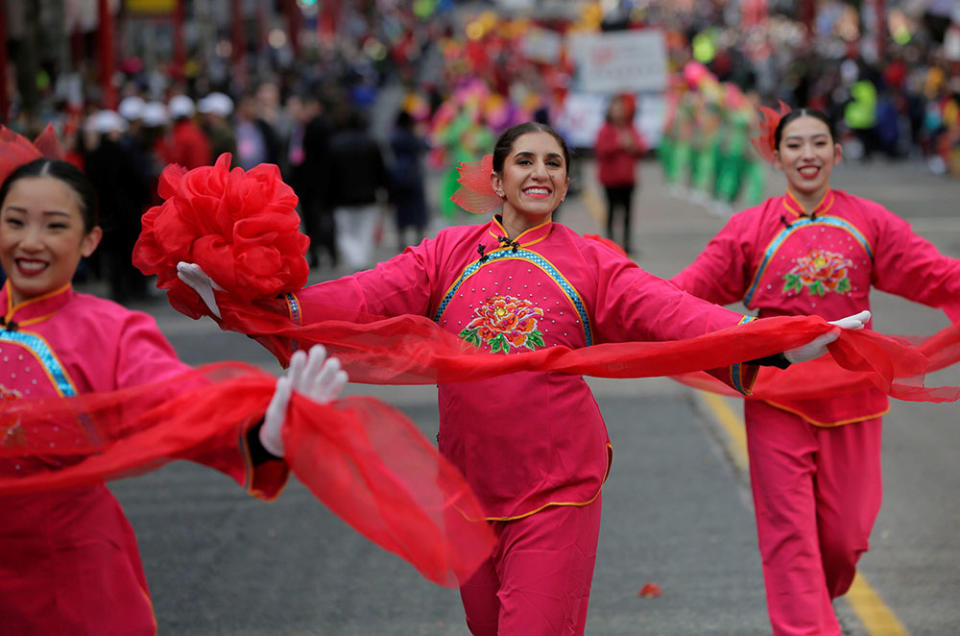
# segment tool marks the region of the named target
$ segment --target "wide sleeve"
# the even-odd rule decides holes
[[[229,476],[246,489],[248,493],[262,499],[273,499],[281,492],[289,476],[289,469],[282,460],[273,459],[254,465],[248,441],[248,431],[262,420],[263,413],[257,413],[231,427],[224,427],[218,435],[205,441],[201,446],[187,449],[180,457],[215,469]],[[191,370],[190,366],[180,361],[172,347],[160,331],[152,317],[139,312],[129,312],[120,326],[120,344],[116,355],[115,382],[117,389],[150,384],[172,378]],[[169,389],[180,392],[194,388],[179,382]],[[198,380],[198,386],[206,381]]]
[[[666,281],[646,272],[628,260],[614,256],[611,251],[607,258],[599,259],[597,265],[599,276],[597,283],[598,292],[594,316],[598,339],[603,342],[681,340],[750,322],[751,318],[700,299],[685,292]],[[757,375],[757,366],[750,364],[737,363],[728,368],[707,370],[708,372],[743,394],[749,394]]]
[[[353,309],[362,314],[380,317],[389,317],[407,314],[424,315],[428,313],[433,285],[431,249],[432,240],[427,240],[417,246],[406,248],[402,253],[378,265],[374,268],[335,280],[321,283],[308,287],[294,294],[300,305],[302,325],[326,319],[326,311],[336,307]]]
[[[680,272],[671,278],[670,282],[680,289],[694,296],[719,305],[728,305],[742,300],[752,277],[753,269],[749,256],[749,248],[747,243],[748,227],[746,211],[733,216],[719,233],[712,238],[694,261]]]
[[[371,269],[330,281],[322,282],[282,296],[257,303],[258,308],[289,319],[296,325],[307,325],[327,320],[342,320],[352,322],[361,322],[404,315],[428,316],[433,296],[437,267],[438,239],[427,239],[416,246],[407,248],[400,254]],[[299,346],[297,341],[277,335],[259,335],[254,338],[284,363]],[[225,313],[220,325],[230,329],[239,330],[229,315]],[[217,291],[218,303],[225,293]],[[223,303],[222,308],[229,308],[229,303]]]
[[[877,204],[865,200],[864,204],[871,213],[871,218],[876,225],[877,237],[874,255],[873,279],[872,283],[876,288],[944,311],[953,324],[960,321],[960,260],[945,256],[929,241],[914,233],[909,223]]]

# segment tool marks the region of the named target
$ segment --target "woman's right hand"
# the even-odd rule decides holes
[[[181,261],[177,265],[177,274],[179,279],[187,285],[196,291],[211,312],[217,319],[221,318],[220,311],[215,299],[214,290],[223,290],[223,288],[210,278],[198,264]]]
[[[839,332],[834,330],[821,335],[806,344],[791,350],[784,352],[784,356],[791,363],[803,362],[815,359],[827,353],[827,345],[839,338]],[[856,314],[828,323],[844,329],[858,330],[864,328],[871,318],[871,313],[865,310]]]

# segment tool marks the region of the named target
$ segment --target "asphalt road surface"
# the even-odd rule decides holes
[[[467,634],[457,592],[425,582],[407,563],[376,548],[334,517],[301,486],[292,482],[277,501],[265,504],[248,497],[228,478],[200,467],[180,462],[148,475],[111,484],[137,531],[161,634]],[[604,495],[603,522],[587,634],[769,634],[760,566],[746,478],[735,466],[714,415],[691,390],[662,379],[635,381],[591,380],[614,442],[615,462]],[[885,423],[885,502],[861,568],[884,605],[911,634],[944,635],[960,631],[960,433],[956,405],[895,403]],[[919,164],[879,164],[844,166],[835,173],[834,186],[877,200],[903,216],[946,253],[960,258],[960,182],[927,175]],[[671,276],[688,263],[725,220],[708,209],[665,190],[657,164],[645,162],[635,221],[639,265],[658,275]],[[274,359],[242,335],[220,333],[211,322],[190,322],[159,300],[138,306],[154,315],[184,360],[193,364],[225,359],[241,359],[278,372]],[[886,332],[928,334],[947,324],[941,313],[875,292],[876,329]],[[434,387],[376,387],[349,385],[349,393],[371,393],[400,407],[432,438],[438,420]],[[598,232],[598,205],[590,164],[583,169],[582,195],[569,198],[558,218],[580,232]],[[847,634],[873,634],[846,601],[836,603]],[[640,598],[637,591],[649,581],[663,588],[659,599]],[[960,384],[960,372],[938,373],[940,383]],[[782,192],[782,177],[771,173],[770,194]],[[389,258],[393,240],[388,226],[381,255]],[[314,281],[332,277],[335,270],[313,271]]]

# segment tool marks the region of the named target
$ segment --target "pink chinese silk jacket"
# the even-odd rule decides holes
[[[693,297],[643,270],[598,241],[584,238],[560,224],[548,222],[527,231],[508,244],[503,226],[495,219],[484,225],[452,227],[368,271],[309,287],[288,296],[285,309],[302,325],[324,320],[324,307],[343,306],[383,318],[408,314],[428,316],[445,329],[495,355],[514,355],[556,345],[578,348],[605,342],[685,339],[742,323],[744,316]],[[551,505],[585,505],[596,498],[608,473],[612,448],[595,400],[582,377],[556,373],[520,372],[481,381],[439,385],[439,449],[465,476],[492,521],[525,517]],[[756,366],[739,365],[711,373],[742,391],[748,391],[756,375]]]
[[[943,256],[930,242],[913,233],[909,224],[877,203],[836,190],[828,190],[821,202],[807,214],[790,192],[767,200],[764,204],[735,214],[693,263],[670,280],[679,288],[708,301],[724,305],[740,301],[761,317],[784,315],[817,315],[832,321],[870,308],[869,294],[871,286],[944,311],[952,323],[960,319],[960,260]],[[798,414],[813,424],[831,426],[878,417],[888,410],[887,395],[874,388],[859,395],[778,403],[773,405]]]
[[[154,634],[156,625],[134,534],[116,499],[102,484],[24,495],[0,495],[0,632],[13,634]],[[93,296],[75,293],[69,285],[51,294],[13,306],[6,285],[0,293],[0,305],[4,310],[0,342],[0,394],[5,400],[104,392],[150,383],[180,374],[190,368],[180,362],[150,316]],[[283,462],[271,461],[251,469],[245,433],[251,422],[241,422],[234,433],[195,449],[189,458],[225,472],[255,495],[266,498],[277,496],[288,476]],[[19,475],[56,466],[57,457],[0,458],[0,475]],[[16,423],[0,421],[0,444],[9,435],[16,435]]]

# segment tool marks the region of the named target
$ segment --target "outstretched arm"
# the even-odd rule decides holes
[[[754,319],[702,300],[684,292],[628,262],[616,262],[608,257],[601,267],[596,322],[602,340],[611,341],[652,340],[677,340],[696,337],[714,331],[746,323]],[[838,331],[825,334],[798,348],[783,352],[783,358],[745,361],[724,369],[713,369],[708,372],[742,393],[748,394],[756,375],[756,364],[779,366],[813,359],[826,353],[828,344],[838,337]],[[869,312],[862,313],[832,323],[841,328],[861,329],[869,318]]]
[[[943,255],[933,244],[915,233],[907,222],[874,202],[864,202],[865,208],[874,212],[872,219],[877,226],[877,239],[873,272],[873,283],[876,288],[942,310],[953,323],[960,321],[960,260]]]
[[[275,298],[265,298],[251,303],[257,312],[280,317],[297,325],[307,325],[330,319],[353,321],[375,317],[391,317],[409,314],[422,316],[428,314],[434,288],[433,277],[436,270],[434,240],[426,240],[418,246],[411,248],[372,269],[307,287],[293,293],[287,293]],[[229,299],[234,299],[229,290],[223,290],[199,265],[181,262],[178,266],[178,277],[198,294],[210,312],[221,324],[223,328],[249,333],[231,314]],[[273,353],[284,365],[298,344],[289,339],[271,335],[254,335],[255,339]]]

